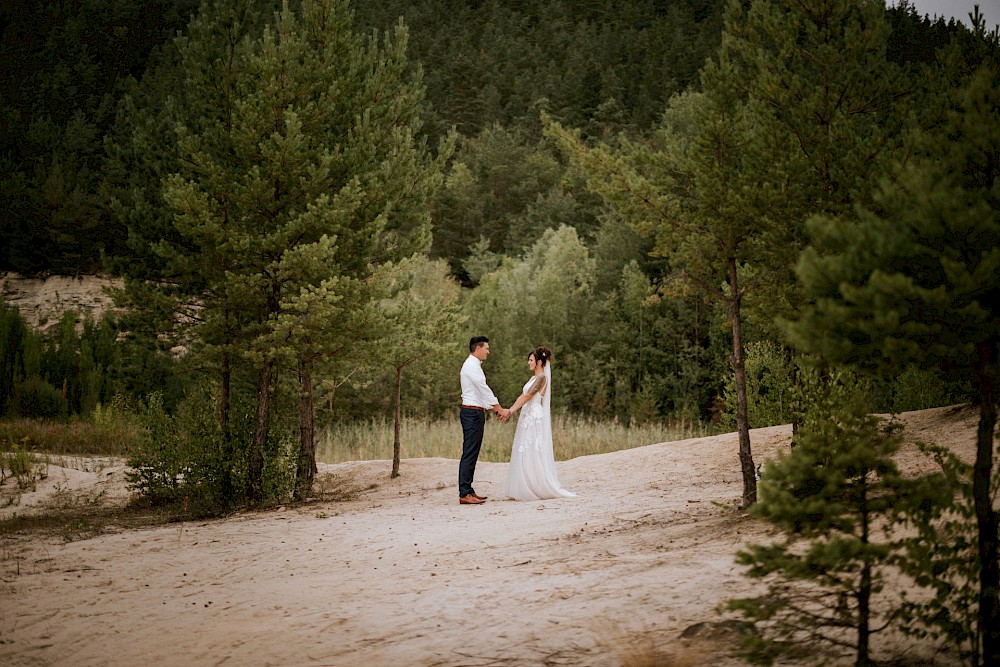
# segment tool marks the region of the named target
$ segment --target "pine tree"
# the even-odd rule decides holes
[[[798,648],[826,646],[853,648],[857,667],[875,664],[871,657],[871,639],[880,616],[876,609],[890,609],[881,620],[891,619],[898,602],[884,601],[877,606],[874,601],[883,588],[883,575],[889,556],[901,548],[897,540],[881,530],[895,518],[899,499],[906,496],[908,486],[892,459],[900,439],[869,413],[862,392],[844,385],[847,378],[834,378],[828,383],[814,382],[817,389],[810,397],[813,408],[798,436],[797,447],[769,462],[760,486],[761,498],[753,512],[784,531],[784,538],[767,545],[754,545],[738,554],[738,562],[748,567],[748,576],[769,581],[765,595],[731,601],[730,606],[768,630],[762,637],[751,639],[748,647],[755,658],[768,662],[790,644]]]
[[[271,432],[272,403],[279,371],[289,367],[299,379],[300,411],[299,494],[308,493],[315,467],[312,431],[313,376],[318,358],[335,351],[349,333],[346,324],[378,294],[369,282],[378,265],[426,248],[429,242],[429,202],[440,181],[441,164],[451,152],[447,143],[435,158],[419,135],[422,94],[419,73],[407,75],[405,28],[401,25],[383,40],[358,36],[351,29],[351,13],[343,0],[307,0],[295,11],[287,4],[259,34],[250,8],[206,0],[201,13],[178,44],[184,75],[180,99],[169,106],[166,124],[176,137],[176,151],[162,162],[167,171],[160,190],[169,218],[154,204],[151,219],[171,222],[153,246],[159,256],[157,282],[141,282],[141,286],[191,322],[187,335],[215,361],[222,381],[222,424],[227,422],[229,374],[248,361],[255,377],[256,424],[249,452],[248,490],[252,501],[261,500],[266,445]]]
[[[984,65],[955,96],[945,125],[919,137],[917,154],[895,179],[884,181],[871,208],[861,208],[856,215],[816,218],[808,225],[814,241],[799,261],[798,273],[811,304],[787,330],[798,346],[819,353],[829,362],[896,371],[909,366],[971,371],[975,379],[974,400],[980,412],[973,480],[980,574],[979,624],[983,634],[983,664],[1000,664],[1000,564],[998,560],[998,516],[992,505],[991,480],[994,469],[994,438],[1000,389],[1000,222],[996,192],[1000,166],[996,153],[1000,140],[1000,79],[995,65]]]
[[[878,0],[821,0],[805,3],[788,0],[758,0],[748,3],[732,0],[727,4],[721,56],[733,64],[733,74],[726,82],[745,97],[760,102],[758,121],[766,134],[791,137],[792,142],[776,144],[769,161],[771,167],[760,174],[763,187],[785,186],[789,188],[783,207],[777,212],[792,229],[792,237],[801,240],[802,224],[808,215],[821,212],[838,213],[848,209],[853,201],[864,199],[879,175],[886,172],[900,146],[908,107],[903,103],[911,87],[920,83],[905,80],[899,67],[886,60],[889,34],[885,3]]]

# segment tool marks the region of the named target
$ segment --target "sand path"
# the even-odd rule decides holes
[[[0,596],[0,665],[615,665],[628,664],[633,653],[659,656],[659,664],[729,666],[743,663],[730,656],[731,636],[705,631],[686,640],[680,634],[717,622],[719,602],[754,590],[732,558],[738,547],[767,538],[767,526],[733,509],[740,492],[736,435],[726,434],[559,462],[560,480],[579,497],[541,502],[513,502],[495,498],[504,485],[505,464],[479,464],[476,491],[492,497],[484,506],[460,506],[456,499],[457,460],[404,459],[401,478],[388,480],[389,462],[357,462],[321,467],[323,485],[358,488],[352,499],[111,534],[69,543],[30,535],[2,536]],[[759,429],[752,434],[756,461],[788,446],[790,427]],[[955,423],[940,432],[957,433]]]

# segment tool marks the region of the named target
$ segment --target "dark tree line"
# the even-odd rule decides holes
[[[622,418],[708,418],[719,409],[730,337],[721,312],[701,295],[661,287],[679,267],[605,204],[542,129],[541,115],[578,130],[583,143],[616,145],[625,138],[641,139],[655,132],[673,95],[701,88],[701,68],[719,46],[723,18],[720,3],[691,0],[668,2],[479,2],[352,2],[354,30],[381,33],[402,19],[409,29],[407,68],[424,82],[421,132],[432,146],[454,126],[458,141],[431,211],[431,255],[446,260],[454,277],[471,288],[509,259],[527,258],[548,229],[572,228],[594,266],[586,292],[577,292],[572,322],[553,330],[568,331],[564,362],[582,370],[565,384],[569,409]],[[0,51],[4,64],[0,81],[0,162],[0,199],[8,213],[0,222],[0,269],[29,273],[162,272],[164,260],[148,241],[182,243],[163,207],[147,210],[133,202],[156,200],[163,176],[180,168],[157,158],[169,154],[173,138],[156,116],[135,111],[162,108],[180,95],[180,55],[173,37],[185,31],[199,4],[191,0],[134,3],[122,0],[84,0],[46,5],[16,1],[0,7]],[[964,54],[976,37],[959,24],[922,19],[907,5],[887,11],[886,59],[906,76],[900,85],[909,108],[928,115],[935,106],[911,98],[928,92],[926,71],[942,47],[956,41]],[[444,377],[403,381],[404,402],[420,413],[437,414],[444,406],[426,387],[448,382]],[[348,384],[341,392],[345,417],[366,417],[386,411],[383,397],[354,392]],[[774,335],[770,311],[747,311],[747,343]],[[271,21],[280,2],[247,1],[259,25]],[[155,333],[154,319],[129,321],[124,328],[138,336]],[[515,366],[497,373],[501,385],[519,386]],[[474,320],[493,321],[472,299],[465,311]],[[146,157],[124,154],[137,145]],[[848,203],[849,189],[836,196]]]
[[[127,232],[110,212],[111,195],[120,177],[107,163],[104,139],[120,130],[122,100],[142,80],[161,76],[178,65],[172,38],[184,29],[199,7],[197,0],[80,0],[76,2],[41,3],[13,0],[0,8],[0,199],[7,214],[0,229],[0,269],[26,273],[90,273],[106,268],[106,258],[128,256]],[[413,67],[423,68],[426,90],[425,130],[434,141],[455,127],[469,139],[497,124],[524,138],[510,149],[532,147],[539,137],[539,109],[546,109],[571,123],[590,123],[596,132],[649,126],[671,94],[690,86],[706,56],[717,46],[720,22],[716,4],[699,0],[672,3],[534,2],[355,2],[355,28],[362,33],[387,30],[402,18],[410,29],[409,59]],[[279,2],[260,0],[252,4],[265,21],[281,6]],[[160,88],[148,102],[161,105],[170,91]]]

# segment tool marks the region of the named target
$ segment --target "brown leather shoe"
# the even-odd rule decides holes
[[[472,505],[482,504],[486,501],[480,499],[473,494],[468,494],[459,498],[460,504],[474,504]]]
[[[482,496],[475,493],[470,494],[472,495],[479,500],[483,501],[487,500],[488,496]]]

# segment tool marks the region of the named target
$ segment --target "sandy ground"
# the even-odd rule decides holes
[[[734,552],[749,542],[767,540],[768,526],[735,509],[741,490],[735,433],[574,459],[557,464],[562,483],[579,497],[541,502],[499,500],[506,464],[479,464],[476,491],[492,497],[484,506],[459,506],[456,492],[457,459],[404,459],[401,477],[390,481],[388,461],[356,462],[321,467],[321,488],[352,490],[347,500],[327,501],[216,520],[128,530],[71,542],[34,533],[0,535],[0,665],[618,665],[641,664],[726,666],[744,664],[732,655],[734,635],[717,611],[720,602],[756,591],[734,562]],[[126,500],[122,466],[70,458],[17,505],[0,509],[0,517]],[[975,412],[942,409],[903,414],[907,438],[949,443],[966,457],[974,450]],[[789,445],[790,427],[759,428],[752,435],[755,460],[760,461]],[[879,650],[909,664],[949,664],[917,643],[884,642]],[[905,469],[925,467],[911,446],[899,454]]]

